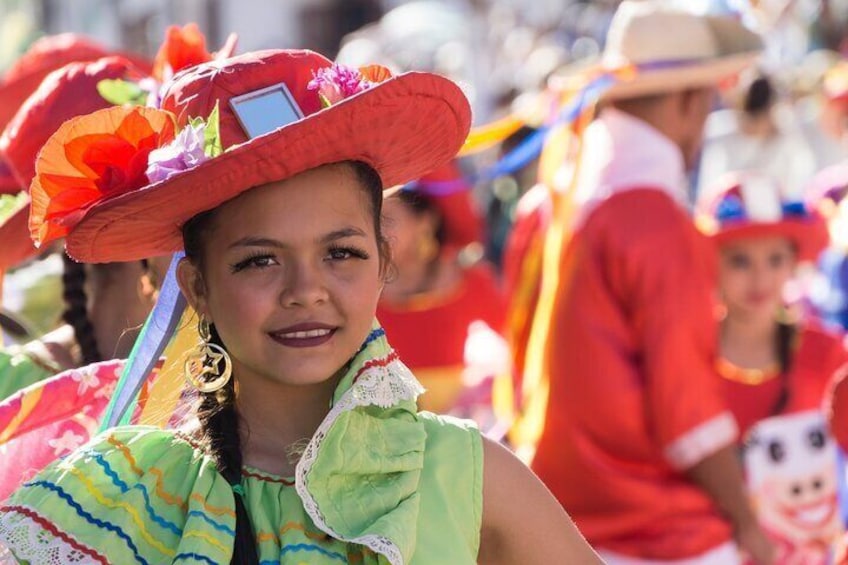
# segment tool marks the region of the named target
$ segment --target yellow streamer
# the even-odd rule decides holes
[[[529,464],[532,460],[544,429],[550,388],[549,357],[557,347],[548,340],[553,319],[557,312],[559,299],[565,294],[563,286],[570,279],[562,280],[561,275],[569,272],[572,266],[562,263],[563,253],[569,241],[576,210],[574,195],[582,159],[582,133],[594,117],[594,107],[590,107],[579,116],[569,149],[574,154],[559,162],[561,166],[569,161],[574,164],[569,183],[562,191],[556,189],[554,184],[546,184],[550,188],[553,205],[552,221],[544,242],[541,287],[539,300],[534,316],[527,349],[521,392],[521,412],[510,432],[510,438],[519,457]]]
[[[510,115],[489,124],[472,129],[458,154],[461,157],[477,153],[493,147],[507,139],[511,135],[520,129],[526,123],[514,115]]]
[[[11,438],[15,435],[22,422],[24,422],[39,403],[43,392],[43,387],[37,387],[25,393],[22,398],[21,403],[21,407],[8,426],[4,429],[0,435],[0,444],[6,443]]]
[[[165,428],[177,408],[185,385],[184,368],[185,354],[197,344],[198,336],[196,328],[192,321],[196,318],[193,310],[188,306],[181,318],[175,335],[163,354],[165,358],[164,364],[155,381],[151,386],[147,401],[144,405],[140,417],[140,424]]]

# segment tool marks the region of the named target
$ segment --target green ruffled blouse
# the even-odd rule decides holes
[[[291,479],[273,476],[251,468],[244,468],[242,488],[256,537],[261,564],[313,564],[354,563],[369,564],[476,564],[482,511],[482,442],[473,423],[416,411],[415,399],[423,390],[388,345],[381,329],[376,326],[338,387],[330,411],[308,445]],[[206,454],[177,432],[132,425],[107,431],[62,461],[54,463],[10,497],[0,509],[0,545],[23,563],[230,563],[235,525],[233,490]]]

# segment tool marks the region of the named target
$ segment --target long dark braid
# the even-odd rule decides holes
[[[241,485],[242,461],[241,439],[239,431],[240,423],[235,400],[235,385],[233,377],[223,388],[211,393],[202,393],[197,415],[201,425],[202,439],[208,452],[215,462],[218,470],[231,486],[236,487]],[[258,565],[259,561],[251,520],[241,494],[234,491],[235,511],[235,533],[231,565]],[[202,269],[203,262],[202,243],[206,236],[213,228],[215,214],[214,210],[194,217],[184,224],[182,231],[186,256],[192,262]],[[214,326],[210,326],[211,342],[225,348]]]
[[[210,454],[215,460],[217,469],[233,488],[241,484],[243,459],[240,442],[240,423],[236,406],[234,379],[231,378],[223,388],[215,392],[201,394],[201,402],[198,415],[204,434],[204,441]],[[236,515],[234,545],[231,563],[241,565],[255,565],[259,562],[254,533],[249,515],[241,493],[234,492],[235,510]],[[210,326],[212,337],[211,342],[224,347],[214,327]]]
[[[796,328],[794,324],[783,322],[778,322],[777,330],[775,338],[776,351],[780,370],[781,388],[777,399],[770,413],[771,416],[778,415],[784,411],[790,399],[791,392],[789,389],[789,373],[792,367],[793,347],[794,339],[796,332]]]
[[[66,307],[61,318],[73,328],[75,338],[80,347],[83,364],[86,365],[102,361],[102,357],[99,351],[93,325],[88,317],[87,302],[87,296],[85,290],[86,273],[84,264],[76,262],[66,255],[63,255],[64,268],[62,277],[63,289],[63,297]]]
[[[239,430],[240,422],[236,405],[234,377],[219,391],[201,395],[202,400],[198,409],[198,418],[201,424],[202,440],[222,476],[234,487],[241,484],[243,460]],[[367,194],[374,217],[374,227],[382,261],[383,277],[391,271],[390,251],[381,229],[382,181],[374,169],[362,162],[351,162],[351,166]],[[234,492],[236,517],[235,537],[231,565],[258,565],[259,561],[255,537],[249,514],[240,494]],[[186,257],[203,272],[204,260],[203,243],[214,228],[216,210],[212,210],[193,217],[182,226],[182,234]],[[212,342],[226,349],[214,326],[210,326]]]

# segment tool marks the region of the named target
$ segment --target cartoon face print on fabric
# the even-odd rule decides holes
[[[745,463],[749,486],[762,526],[778,543],[781,556],[779,563],[824,563],[831,544],[842,530],[838,513],[837,494],[837,465],[835,444],[827,433],[823,416],[817,411],[808,411],[790,415],[774,417],[761,421],[750,432],[745,451]]]

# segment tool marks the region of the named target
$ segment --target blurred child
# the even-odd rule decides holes
[[[824,222],[801,203],[787,200],[777,182],[760,173],[742,173],[726,177],[701,208],[700,223],[717,244],[720,258],[718,289],[724,312],[720,325],[718,371],[725,397],[740,426],[748,485],[762,525],[779,546],[778,563],[826,563],[833,542],[842,529],[837,510],[836,450],[825,428],[821,406],[829,378],[848,359],[840,337],[821,328],[816,322],[789,317],[784,304],[784,292],[799,262],[814,259],[828,241]]]

